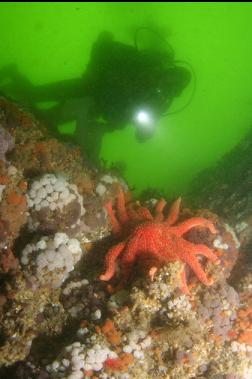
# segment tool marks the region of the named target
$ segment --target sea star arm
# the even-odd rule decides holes
[[[140,221],[141,219],[139,215],[135,209],[131,208],[129,208],[128,212],[130,219],[131,220],[136,221]]]
[[[140,244],[145,243],[145,239],[139,234],[138,236],[138,234],[131,239],[129,239],[123,255],[121,261],[121,269],[123,273],[127,267],[135,262],[136,259],[139,252],[140,251],[142,250]]]
[[[215,263],[219,263],[219,258],[213,253],[211,249],[206,246],[202,244],[199,244],[194,246],[194,254],[197,255],[202,255],[209,259],[211,262]]]
[[[121,242],[109,250],[107,254],[106,255],[105,262],[106,270],[104,274],[100,276],[100,280],[107,281],[111,279],[114,276],[116,267],[115,264],[115,262],[116,260],[123,250],[126,244],[126,242]]]
[[[149,270],[149,271],[148,273],[151,280],[152,281],[153,281],[158,270],[159,269],[155,266],[152,266]]]
[[[112,202],[110,201],[104,206],[107,211],[112,226],[112,230],[114,234],[118,234],[120,233],[122,228],[115,215],[112,206]]]
[[[172,225],[177,221],[179,213],[181,201],[181,197],[179,197],[172,205],[169,212],[168,216],[165,221],[166,224],[168,225]]]
[[[115,292],[119,291],[124,288],[127,283],[132,271],[132,269],[133,263],[127,264],[126,262],[123,266],[123,269],[120,281],[119,282],[116,286],[113,286],[109,284],[107,287],[108,292],[111,294],[115,293]]]
[[[136,221],[153,220],[153,215],[152,217],[151,213],[148,208],[144,207],[139,207],[138,209],[130,208],[129,211],[129,218],[132,220]]]
[[[117,205],[118,217],[121,224],[124,224],[128,222],[129,218],[126,208],[125,203],[125,195],[122,189],[120,187],[119,192],[117,198]]]
[[[117,291],[121,289],[126,285],[132,271],[132,268],[136,260],[139,250],[139,242],[138,238],[131,238],[133,239],[129,240],[125,249],[122,257],[120,266],[121,272],[121,279],[119,283],[116,287],[111,287],[110,285],[110,292],[112,291],[113,292]],[[123,248],[125,247],[126,243],[124,243],[124,247]],[[113,275],[109,277],[111,278]]]
[[[144,207],[141,207],[138,212],[139,215],[141,220],[153,220],[153,215],[152,217],[151,213],[148,208]]]
[[[190,292],[187,284],[186,273],[186,272],[184,268],[181,274],[181,286],[180,288],[183,293],[187,295],[190,295]]]
[[[179,225],[171,228],[170,230],[178,236],[181,236],[193,228],[198,226],[202,226],[207,228],[209,229],[211,233],[215,234],[218,232],[217,231],[213,223],[210,221],[204,218],[198,217],[194,217],[187,220],[186,220]]]
[[[166,202],[163,198],[159,200],[156,205],[155,210],[155,218],[154,216],[155,221],[162,222],[164,218],[163,212],[165,205],[166,207]]]
[[[212,284],[214,280],[208,279],[199,262],[197,258],[193,253],[189,251],[182,254],[182,256],[180,256],[181,259],[184,263],[188,264],[199,280],[200,281],[204,284],[208,286]]]

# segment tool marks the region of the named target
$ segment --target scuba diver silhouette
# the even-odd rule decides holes
[[[82,77],[39,86],[34,86],[13,67],[8,67],[0,72],[0,84],[2,92],[7,93],[11,83],[1,84],[1,79],[7,76],[12,79],[12,91],[17,100],[25,102],[49,127],[60,138],[57,131],[57,125],[76,120],[75,140],[85,149],[88,156],[94,161],[98,161],[103,135],[123,127],[130,122],[134,125],[136,132],[136,137],[139,142],[145,141],[153,135],[155,128],[155,122],[166,113],[174,99],[178,97],[191,80],[191,71],[175,60],[174,53],[171,47],[164,49],[147,48],[139,49],[137,41],[137,33],[135,37],[135,46],[130,46],[114,40],[112,34],[108,32],[102,32],[92,47],[90,60]],[[57,104],[48,109],[40,109],[36,104],[55,100]]]

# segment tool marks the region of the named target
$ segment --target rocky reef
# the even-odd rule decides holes
[[[169,213],[164,199],[149,199],[144,204],[132,199],[126,182],[114,174],[93,167],[76,146],[61,142],[52,137],[46,127],[19,106],[1,97],[0,107],[0,377],[18,379],[129,379],[133,378],[144,379],[164,378],[171,379],[252,379],[252,282],[251,265],[247,258],[247,243],[231,217],[209,206],[207,201],[191,208],[183,206],[179,200],[172,205]]]
[[[252,127],[245,136],[229,153],[225,154],[219,162],[215,166],[205,170],[198,175],[193,182],[190,190],[187,196],[187,203],[194,207],[206,207],[217,213],[229,222],[233,227],[243,246],[241,248],[250,250],[252,231],[252,197],[251,193],[252,175]]]

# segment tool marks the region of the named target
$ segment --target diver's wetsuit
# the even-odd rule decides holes
[[[190,79],[190,72],[185,68],[176,66],[173,56],[169,50],[165,53],[151,50],[146,50],[140,51],[135,47],[114,41],[109,33],[104,32],[100,36],[92,48],[91,58],[84,75],[86,83],[86,90],[95,101],[97,112],[107,121],[112,125],[128,122],[132,120],[132,113],[136,107],[147,106],[154,108],[159,113],[166,111],[174,97],[179,96],[181,92],[188,83]]]

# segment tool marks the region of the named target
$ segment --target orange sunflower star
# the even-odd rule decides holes
[[[166,263],[178,260],[188,265],[200,281],[207,286],[212,284],[212,280],[208,279],[197,257],[198,255],[202,255],[214,263],[220,262],[217,257],[210,248],[203,244],[195,244],[183,238],[183,235],[191,229],[200,226],[208,228],[212,234],[217,232],[212,222],[205,218],[197,217],[190,218],[175,226],[179,213],[181,198],[178,198],[171,207],[168,215],[165,219],[163,212],[166,203],[164,199],[159,200],[155,208],[154,215],[146,208],[139,206],[138,209],[130,208],[126,208],[125,199],[125,195],[120,188],[118,196],[116,209],[117,217],[113,209],[111,201],[105,206],[111,221],[113,233],[119,236],[128,229],[128,236],[109,250],[106,255],[105,260],[106,272],[99,277],[102,281],[108,281],[115,276],[116,267],[116,263],[119,258],[121,279],[117,287],[110,290],[117,290],[123,288],[129,278],[136,261],[143,265],[147,263],[149,268],[149,275],[152,281],[159,267]],[[182,274],[182,281],[181,290],[189,295],[189,291],[186,280],[185,269]]]

